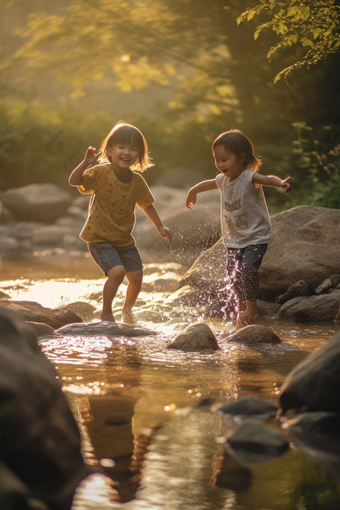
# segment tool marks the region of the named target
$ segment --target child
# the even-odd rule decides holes
[[[133,170],[141,172],[153,165],[148,153],[148,146],[145,138],[137,128],[127,123],[118,122],[103,141],[99,153],[92,145],[87,149],[84,159],[72,172],[69,178],[69,185],[78,187],[81,193],[91,195],[87,220],[80,234],[81,238],[88,243],[89,252],[107,277],[103,290],[103,305],[100,317],[102,321],[115,322],[112,310],[112,302],[125,275],[128,281],[126,296],[122,312],[122,320],[126,323],[134,323],[132,308],[140,292],[143,274],[141,258],[131,233],[135,223],[135,209],[136,203],[154,224],[160,234],[171,243],[171,233],[163,224],[153,204],[155,200],[144,178]],[[100,164],[87,168],[99,160]]]
[[[259,291],[259,278],[258,271],[271,237],[271,225],[262,186],[267,186],[283,188],[285,193],[290,191],[289,177],[283,180],[277,176],[271,175],[266,176],[257,173],[262,163],[254,154],[254,146],[240,130],[234,129],[223,133],[216,138],[212,145],[212,149],[215,165],[220,173],[215,179],[207,180],[199,183],[190,190],[187,197],[186,205],[191,209],[196,202],[197,193],[220,188],[221,196],[221,220],[222,234],[228,254],[227,273],[231,281],[236,295],[237,327],[243,327],[254,322],[257,314],[256,301]]]

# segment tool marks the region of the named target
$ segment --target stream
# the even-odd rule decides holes
[[[158,334],[140,338],[81,337],[41,338],[39,342],[44,353],[55,366],[82,435],[82,451],[86,463],[103,471],[90,476],[77,488],[72,510],[104,510],[123,508],[127,510],[338,510],[340,505],[340,483],[323,471],[292,444],[284,455],[249,469],[238,465],[223,447],[221,437],[227,435],[230,426],[214,412],[217,407],[244,396],[253,395],[277,402],[280,387],[288,373],[307,355],[325,343],[339,328],[331,324],[300,323],[263,318],[258,322],[269,327],[283,340],[282,344],[251,347],[220,342],[221,351],[210,353],[188,353],[165,349],[172,339],[188,325],[202,320],[209,325],[218,340],[222,333],[234,331],[234,326],[219,319],[205,319],[201,308],[191,308],[180,304],[180,291],[155,291],[153,286],[157,279],[177,281],[182,270],[178,264],[146,264],[143,290],[136,304],[135,311],[139,324]],[[0,289],[16,300],[31,300],[51,308],[78,301],[86,301],[100,310],[100,295],[104,281],[101,273],[88,257],[68,259],[47,253],[34,257],[2,260]],[[114,305],[114,314],[119,322],[125,288],[123,284]],[[197,406],[202,400],[210,398],[209,405]]]

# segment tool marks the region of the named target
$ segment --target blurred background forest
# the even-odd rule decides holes
[[[300,204],[310,204],[340,208],[340,135],[339,112],[340,98],[339,1],[216,0],[58,0],[1,0],[0,37],[1,94],[0,107],[0,190],[41,182],[52,182],[73,193],[67,183],[69,172],[78,164],[89,145],[98,146],[118,119],[136,124],[147,138],[155,166],[144,175],[150,185],[160,182],[189,187],[203,177],[210,178],[216,175],[211,152],[211,142],[220,132],[233,128],[240,128],[254,143],[256,155],[263,159],[263,174],[274,173],[283,178],[290,175],[294,192],[287,196],[269,189],[266,194],[272,213]],[[167,178],[177,168],[177,177]]]

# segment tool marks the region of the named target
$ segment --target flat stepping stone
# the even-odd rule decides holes
[[[93,336],[102,335],[112,337],[116,336],[137,337],[156,335],[156,332],[137,326],[120,323],[108,322],[102,321],[104,322],[86,323],[74,323],[66,325],[56,330],[55,333],[59,336]]]

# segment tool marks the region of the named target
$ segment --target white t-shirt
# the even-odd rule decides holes
[[[216,182],[221,192],[221,223],[222,233],[226,247],[233,248],[243,248],[249,245],[258,244],[265,244],[269,242],[271,238],[271,228],[270,219],[263,191],[262,186],[253,184],[252,180],[255,172],[248,170],[244,170],[237,178],[231,181],[225,176],[221,174],[216,177]]]

